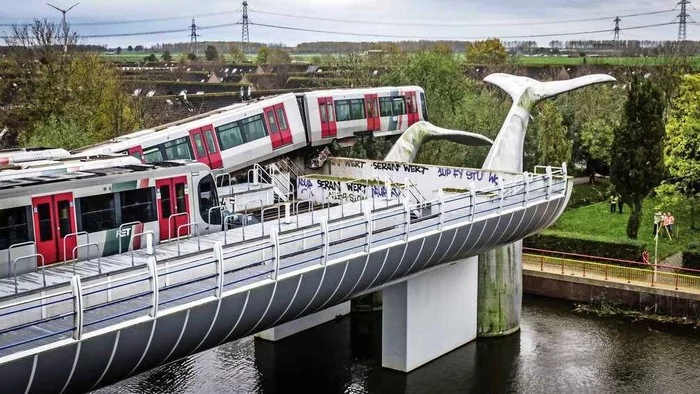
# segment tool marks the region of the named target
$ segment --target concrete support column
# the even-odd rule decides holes
[[[341,316],[349,315],[351,306],[350,300],[345,302],[325,309],[320,311],[260,332],[254,335],[257,337],[269,341],[275,342],[309,329],[331,321]]]
[[[482,253],[478,257],[478,317],[477,321],[479,337],[491,337],[508,335],[519,330],[522,306],[522,240],[517,242]]]
[[[409,372],[475,339],[476,335],[476,310],[478,263],[476,256],[444,266],[408,280],[383,289],[382,330],[382,366],[388,368],[404,372]]]

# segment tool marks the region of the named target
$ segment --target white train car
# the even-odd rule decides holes
[[[140,159],[146,163],[154,163],[166,160],[196,160],[206,164],[212,169],[223,169],[229,172],[244,168],[303,147],[307,145],[306,136],[302,120],[294,94],[285,94],[262,100],[230,106],[210,113],[204,116],[187,119],[162,128],[145,130],[120,137],[95,146],[75,151],[75,153],[86,154],[126,153]]]
[[[0,180],[0,278],[11,273],[33,271],[42,260],[33,257],[21,260],[14,264],[16,258],[37,253],[43,256],[43,264],[47,265],[72,260],[75,246],[87,244],[85,233],[89,233],[89,242],[99,245],[101,255],[105,256],[141,246],[141,237],[135,235],[153,231],[155,242],[171,239],[179,235],[187,235],[193,229],[182,226],[196,222],[202,231],[209,226],[209,209],[219,204],[213,177],[207,166],[198,162],[180,163],[170,162],[159,165],[141,164],[97,169],[53,175]],[[215,225],[213,229],[220,230],[219,210],[214,210],[211,220]],[[81,258],[87,255],[88,251],[84,248],[76,251]],[[94,259],[97,253],[94,247],[89,252]]]
[[[32,148],[10,149],[0,150],[0,165],[9,165],[18,163],[22,163],[41,160],[55,160],[70,157],[71,153],[64,149],[59,149],[36,147],[38,148]]]
[[[403,87],[386,87],[355,89],[343,89],[314,91],[297,95],[300,107],[304,108],[305,122],[307,133],[307,138],[311,146],[316,146],[330,143],[335,139],[341,139],[353,137],[357,133],[370,132],[376,136],[400,135],[409,127],[418,121],[427,120],[427,110],[423,88],[416,86],[405,86]]]
[[[0,180],[62,174],[67,173],[109,167],[132,165],[141,163],[141,161],[131,156],[119,155],[102,155],[93,157],[82,157],[72,156],[66,159],[33,161],[0,166]]]

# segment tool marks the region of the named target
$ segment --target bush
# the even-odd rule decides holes
[[[523,243],[524,247],[545,250],[579,254],[640,262],[642,261],[642,252],[646,249],[644,243],[636,242],[631,240],[625,243],[613,242],[609,240],[594,237],[583,237],[577,234],[559,232],[556,234],[541,233],[524,239]],[[560,257],[565,257],[567,256],[554,253],[547,253]]]

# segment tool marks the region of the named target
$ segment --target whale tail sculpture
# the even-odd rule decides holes
[[[562,81],[541,82],[527,77],[514,76],[509,74],[495,73],[487,76],[484,80],[501,88],[511,96],[513,104],[484,163],[483,168],[522,172],[522,163],[525,134],[530,118],[530,112],[538,102],[551,97],[589,85],[616,81],[614,77],[604,74],[595,74]]]
[[[438,139],[451,141],[466,145],[477,146],[489,145],[494,144],[492,140],[480,134],[456,130],[445,129],[434,125],[426,121],[421,121],[408,128],[390,150],[384,160],[388,161],[403,162],[409,163],[414,161],[422,144],[429,141]]]

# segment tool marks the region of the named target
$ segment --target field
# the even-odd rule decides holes
[[[609,213],[609,202],[602,202],[591,205],[566,210],[553,226],[543,232],[554,234],[561,232],[577,235],[583,238],[589,237],[599,239],[603,239],[615,242],[625,242],[629,241],[626,235],[626,228],[630,210],[628,206],[624,207],[623,214],[615,213]],[[700,231],[690,229],[688,212],[680,210],[671,210],[676,220],[676,233],[671,241],[665,234],[659,237],[658,246],[658,256],[659,260],[681,251],[689,242],[700,238]],[[652,198],[644,200],[641,223],[638,233],[638,241],[644,243],[649,251],[650,257],[653,262],[654,250],[653,221],[654,206],[658,202]]]
[[[511,63],[522,65],[540,65],[544,66],[549,65],[583,65],[585,60],[585,64],[590,65],[607,65],[628,66],[632,67],[637,66],[650,66],[667,64],[669,60],[667,57],[574,57],[543,56],[539,57],[530,56],[530,57],[521,56],[514,59]],[[700,67],[700,56],[696,56],[691,59],[692,64],[696,67]]]

